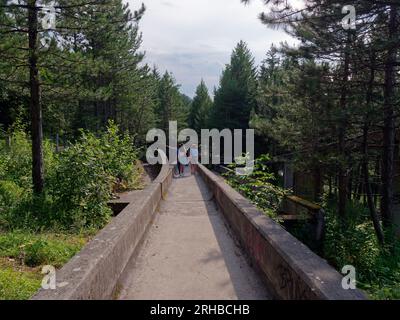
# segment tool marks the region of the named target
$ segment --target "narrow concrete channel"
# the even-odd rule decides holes
[[[269,299],[270,295],[259,277],[249,265],[241,249],[233,239],[206,185],[200,177],[189,176],[179,179],[174,179],[166,199],[161,203],[159,213],[148,234],[135,264],[129,272],[119,297],[122,300],[133,300],[152,299],[162,300],[171,299],[175,300],[236,299]]]

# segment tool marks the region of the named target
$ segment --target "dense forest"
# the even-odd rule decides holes
[[[400,102],[399,84],[400,26],[400,4],[396,1],[353,1],[356,11],[352,27],[344,28],[342,21],[346,1],[306,1],[303,9],[291,8],[290,1],[267,1],[266,11],[260,15],[260,20],[269,27],[282,28],[300,42],[296,47],[283,43],[271,47],[259,69],[246,43],[240,42],[232,53],[231,61],[222,73],[219,87],[215,90],[214,106],[210,109],[201,84],[198,91],[202,104],[195,107],[210,110],[208,128],[254,128],[257,133],[256,150],[260,156],[253,179],[243,179],[238,183],[237,178],[231,177],[233,184],[268,213],[282,192],[276,187],[283,186],[272,173],[277,164],[289,164],[313,191],[301,195],[327,208],[327,233],[323,255],[338,268],[349,260],[361,270],[363,286],[377,297],[399,297],[399,246],[398,242],[400,215],[398,199],[399,163],[398,115]],[[200,120],[194,116],[192,123]]]
[[[278,173],[283,166],[289,166],[307,182],[311,189],[308,198],[326,208],[327,227],[324,247],[320,254],[338,269],[348,263],[359,269],[361,286],[375,298],[400,298],[400,247],[398,239],[400,218],[399,158],[400,3],[395,0],[353,0],[352,5],[357,9],[353,27],[345,28],[342,23],[343,9],[348,1],[306,0],[303,9],[294,8],[285,0],[266,1],[265,13],[260,14],[261,23],[273,28],[281,28],[298,41],[298,45],[274,44],[259,67],[245,41],[239,41],[222,73],[218,87],[210,94],[205,81],[201,81],[193,99],[183,95],[171,72],[160,74],[157,68],[144,63],[139,22],[146,11],[144,5],[133,12],[120,0],[87,1],[83,0],[56,1],[55,24],[45,29],[42,24],[49,1],[41,0],[0,1],[0,128],[1,132],[0,159],[0,257],[19,256],[18,245],[29,241],[45,230],[64,234],[73,230],[78,240],[68,244],[46,234],[32,242],[26,263],[35,266],[48,262],[55,264],[64,262],[80,248],[82,230],[101,228],[111,217],[106,204],[114,189],[140,188],[139,170],[131,162],[141,158],[147,130],[156,127],[168,131],[168,121],[177,120],[181,128],[190,127],[199,132],[203,129],[255,129],[257,158],[255,174],[240,181],[228,180],[268,214],[285,190]],[[60,242],[73,247],[66,256],[38,257],[41,249],[51,247],[56,252]],[[26,294],[17,297],[27,298],[37,283],[25,280]],[[2,277],[0,260],[0,299]]]
[[[172,75],[167,72],[161,76],[156,69],[143,64],[144,54],[140,52],[141,38],[138,24],[145,10],[144,6],[133,13],[129,11],[128,6],[120,1],[109,0],[93,2],[81,0],[75,1],[58,1],[55,16],[55,26],[43,29],[42,20],[47,13],[46,6],[51,1],[20,1],[16,3],[3,0],[0,13],[1,25],[0,63],[1,85],[1,121],[4,130],[8,130],[18,120],[31,125],[32,140],[34,145],[34,185],[36,191],[41,192],[43,188],[44,174],[41,143],[43,136],[62,141],[67,141],[76,137],[80,129],[95,131],[103,131],[109,120],[114,120],[123,131],[128,131],[138,139],[137,144],[143,143],[142,138],[149,129],[158,125],[164,129],[166,119],[184,120],[190,99],[182,95]]]
[[[27,299],[40,287],[40,275],[37,271],[37,266],[48,264],[60,267],[79,251],[90,237],[111,220],[112,213],[107,204],[115,192],[142,188],[142,169],[137,163],[142,157],[146,133],[151,127],[167,128],[169,120],[178,120],[181,126],[186,126],[191,99],[181,93],[179,86],[170,72],[160,73],[157,68],[144,63],[144,54],[141,50],[142,37],[139,28],[139,22],[145,12],[145,7],[138,4],[138,11],[131,12],[122,0],[87,1],[83,0],[57,1],[54,13],[50,7],[51,1],[39,0],[13,1],[1,0],[0,5],[0,263],[0,299]],[[30,270],[21,274],[19,270],[21,264]]]

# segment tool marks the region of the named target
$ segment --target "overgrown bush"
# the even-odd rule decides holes
[[[352,265],[356,268],[358,285],[362,289],[366,290],[370,294],[372,298],[383,299],[400,299],[400,243],[396,244],[394,252],[380,246],[377,240],[373,226],[367,208],[357,203],[349,203],[345,221],[338,217],[336,207],[332,201],[325,204],[326,210],[326,237],[324,243],[324,257],[335,267],[339,270],[346,265]]]
[[[20,128],[10,133],[10,140],[13,145],[9,146],[3,141],[0,143],[0,180],[12,182],[18,186],[25,188],[32,185],[31,172],[30,168],[31,166],[31,146],[27,136]]]
[[[59,164],[52,175],[48,178],[46,191],[50,197],[53,204],[52,216],[49,218],[61,226],[66,226],[78,229],[85,227],[100,227],[106,223],[111,216],[111,212],[107,205],[112,189],[112,176],[108,173],[104,164],[105,160],[105,155],[102,149],[101,140],[96,137],[92,134],[87,134],[83,133],[81,139],[64,151],[59,156]]]
[[[116,125],[110,123],[107,131],[99,136],[90,133],[82,132],[81,137],[73,144],[58,154],[54,151],[56,147],[47,140],[44,144],[45,178],[45,192],[39,196],[32,194],[31,162],[31,145],[27,136],[20,127],[11,133],[11,147],[2,140],[0,148],[0,229],[28,229],[36,231],[46,229],[66,230],[97,229],[105,225],[111,217],[112,212],[107,205],[114,191],[126,190],[140,187],[140,171],[137,165],[137,154],[133,146],[132,138],[128,135],[121,135]]]
[[[395,245],[394,252],[380,246],[377,240],[372,222],[367,208],[361,204],[352,202],[348,204],[345,221],[338,216],[336,207],[337,199],[326,199],[322,205],[326,212],[326,235],[324,241],[322,256],[334,267],[339,271],[348,264],[356,267],[358,288],[365,290],[373,299],[400,299],[400,242]],[[231,185],[271,217],[280,222],[276,217],[276,212],[286,191],[274,186],[275,181],[266,164],[269,160],[268,155],[256,160],[254,172],[248,176],[238,176],[235,172],[236,165],[229,166],[231,171],[224,174],[229,184]],[[293,229],[294,235],[301,241],[310,244],[309,236],[304,230],[304,224],[299,223],[298,227]]]
[[[138,155],[137,151],[134,147],[133,138],[126,134],[121,135],[117,126],[112,123],[110,123],[106,133],[101,136],[100,140],[104,157],[102,160],[106,171],[114,180],[114,186],[117,191],[124,191],[141,187],[140,182],[141,172],[137,165],[136,160],[138,159]]]
[[[235,171],[239,166],[235,164],[229,166],[229,171],[223,174],[229,184],[250,200],[261,210],[270,217],[278,221],[277,211],[285,195],[285,191],[273,184],[275,177],[269,170],[267,163],[271,158],[267,155],[262,155],[255,162],[253,171],[247,175],[237,175]],[[242,163],[247,160],[247,155],[241,159],[236,159],[236,163]]]

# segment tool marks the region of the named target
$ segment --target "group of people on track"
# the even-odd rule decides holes
[[[179,176],[179,177],[183,177],[185,174],[185,167],[190,166],[191,170],[191,174],[195,175],[196,174],[197,174],[199,155],[198,145],[193,144],[189,147],[185,146],[187,145],[182,143],[178,146],[177,151],[177,169]]]

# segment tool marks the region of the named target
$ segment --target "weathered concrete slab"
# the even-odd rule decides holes
[[[159,300],[172,299],[268,299],[270,295],[255,272],[248,264],[241,249],[232,238],[215,204],[212,200],[212,194],[200,177],[189,177],[175,180],[165,201],[161,201],[160,212],[148,235],[134,266],[131,271],[126,271],[131,275],[127,279],[126,287],[122,289],[120,299],[155,299]]]
[[[347,291],[341,288],[341,275],[277,224],[255,208],[252,204],[210,171],[200,165],[201,177],[188,177],[173,181],[169,165],[165,165],[159,176],[149,188],[143,191],[137,201],[131,203],[77,255],[57,273],[57,290],[40,290],[34,299],[110,299],[118,296],[122,299],[267,299],[272,296],[283,299],[363,299],[364,295],[359,291]],[[255,272],[248,264],[241,246],[233,240],[238,238],[246,253],[252,260],[259,273]],[[225,225],[225,221],[229,222],[230,228]]]
[[[246,199],[224,182],[222,178],[215,175],[204,167],[200,166],[201,175],[214,194],[215,200],[235,233],[258,269],[264,280],[274,292],[275,298],[286,299],[301,299],[306,300],[319,299],[340,300],[365,299],[364,293],[357,290],[345,290],[341,287],[342,276],[323,260],[272,220],[267,217]]]
[[[112,299],[119,293],[120,282],[124,277],[124,270],[136,255],[146,233],[153,220],[163,194],[170,185],[172,174],[169,165],[165,165],[162,169],[160,174],[154,183],[146,189],[140,192],[139,197],[140,201],[132,202],[107,226],[57,273],[57,290],[41,290],[34,296],[32,300],[75,300]]]

